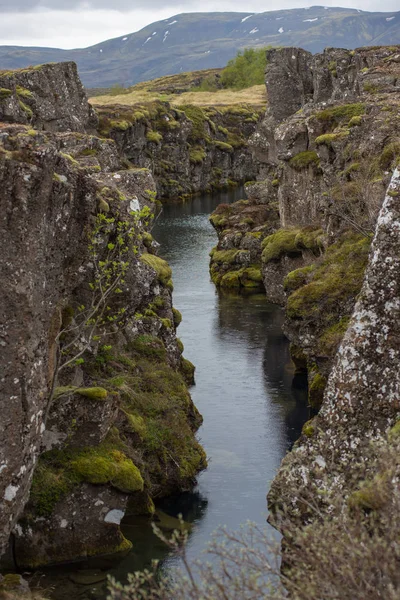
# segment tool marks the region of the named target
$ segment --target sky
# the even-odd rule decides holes
[[[242,12],[260,12],[291,8],[302,8],[311,5],[307,0],[221,0],[217,2],[210,0],[202,0],[201,6],[196,0],[11,0],[0,0],[0,45],[44,46],[62,48],[75,48],[86,47],[116,37],[137,31],[149,24],[183,12],[233,11]],[[334,7],[356,8],[369,11],[391,12],[400,10],[399,0],[317,0],[312,4]]]

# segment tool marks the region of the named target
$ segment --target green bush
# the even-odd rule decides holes
[[[264,84],[264,75],[267,62],[266,59],[266,47],[258,49],[249,48],[239,51],[234,59],[230,60],[221,75],[221,80],[223,87],[227,88],[242,89],[256,85],[260,85]]]

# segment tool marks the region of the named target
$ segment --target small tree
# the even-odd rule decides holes
[[[153,216],[149,207],[145,206],[141,211],[130,211],[131,219],[120,219],[118,215],[109,217],[102,212],[97,215],[94,227],[90,234],[88,246],[89,256],[88,266],[92,267],[93,279],[88,284],[88,302],[64,310],[64,325],[56,337],[56,361],[45,421],[46,422],[54,397],[54,393],[61,373],[67,368],[84,363],[84,355],[94,344],[120,327],[126,316],[126,307],[115,307],[116,296],[123,293],[122,287],[125,283],[125,279],[131,263],[131,257],[139,252],[136,242],[139,226],[148,226]]]

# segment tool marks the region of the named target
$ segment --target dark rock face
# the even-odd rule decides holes
[[[1,236],[2,244],[1,303],[2,309],[1,330],[2,362],[2,410],[0,448],[2,476],[0,486],[1,510],[1,539],[4,544],[28,497],[31,476],[40,448],[40,442],[44,429],[43,420],[54,367],[54,338],[60,326],[59,304],[63,296],[68,295],[78,283],[87,245],[83,233],[96,209],[95,193],[90,181],[85,181],[81,174],[72,168],[68,160],[60,156],[54,143],[39,132],[33,139],[21,125],[1,128],[1,161],[0,170],[2,215]],[[66,180],[64,184],[53,180],[54,171]],[[10,146],[10,138],[17,141]]]
[[[379,216],[364,283],[347,331],[337,354],[325,393],[322,409],[313,422],[312,433],[301,437],[295,450],[286,457],[272,487],[269,498],[271,509],[276,511],[279,506],[286,505],[290,519],[301,525],[304,518],[309,521],[316,517],[316,513],[310,516],[306,503],[311,496],[325,511],[334,495],[347,496],[360,484],[354,474],[355,464],[373,459],[373,444],[385,443],[388,430],[395,422],[399,415],[400,380],[398,368],[400,357],[400,332],[399,328],[400,294],[400,235],[400,171],[396,169]],[[325,494],[320,493],[322,484]]]
[[[127,167],[114,142],[84,132],[93,122],[74,65],[50,65],[5,76],[16,94],[35,99],[30,120],[40,129],[17,123],[0,123],[0,185],[2,263],[0,301],[3,308],[0,323],[1,366],[0,483],[0,554],[4,551],[11,531],[15,536],[15,557],[20,566],[36,566],[101,553],[125,551],[130,547],[118,528],[130,496],[138,513],[154,511],[151,496],[191,488],[197,472],[206,466],[205,454],[194,435],[202,419],[192,402],[180,371],[185,365],[177,338],[171,294],[171,269],[155,253],[158,247],[148,230],[156,210],[155,183],[148,169]],[[120,269],[114,292],[101,306],[105,317],[85,322],[79,314],[92,305],[99,291],[98,277],[115,277],[112,269]],[[146,441],[147,425],[170,431],[170,455],[164,460],[161,450],[149,450]],[[65,92],[62,103],[51,110],[54,95],[46,96],[52,84]],[[185,445],[174,446],[176,429],[184,435]],[[138,406],[132,401],[146,388],[146,398]],[[9,120],[19,120],[16,111]],[[121,247],[121,254],[111,253]],[[101,271],[106,264],[111,271]]]
[[[236,184],[256,179],[259,169],[258,161],[254,160],[247,144],[261,118],[261,112],[250,107],[236,106],[208,109],[193,106],[171,107],[164,103],[154,103],[132,108],[125,106],[98,106],[100,118],[100,132],[114,139],[121,152],[136,166],[151,169],[156,183],[158,195],[161,199],[181,198],[186,199],[195,193],[222,189]]]
[[[269,114],[278,122],[295,113],[312,97],[313,89],[312,73],[311,68],[312,54],[301,49],[297,48],[285,48],[281,50],[269,50],[267,53],[267,59],[266,82],[268,93]]]
[[[71,549],[74,549],[74,556],[84,558],[99,554],[125,552],[130,549],[130,545],[120,532],[119,525],[124,515],[129,496],[111,488],[97,487],[88,484],[84,484],[67,496],[59,504],[56,512],[47,519],[39,521],[34,527],[24,522],[15,526],[15,554],[18,568],[32,568],[50,564],[66,562],[71,561]]]
[[[0,73],[0,86],[2,90],[0,96],[0,122],[12,122],[30,124],[38,129],[44,129],[48,131],[67,131],[84,132],[95,127],[97,123],[97,118],[94,111],[88,103],[84,89],[78,76],[76,64],[72,62],[67,62],[54,65],[39,65],[38,67]]]

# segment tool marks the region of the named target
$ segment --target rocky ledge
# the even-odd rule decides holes
[[[181,316],[172,306],[171,268],[157,254],[157,245],[149,232],[158,207],[154,179],[146,168],[131,168],[113,140],[92,135],[97,120],[86,100],[74,65],[69,63],[0,74],[0,182],[2,265],[0,344],[2,348],[0,450],[0,546],[3,553],[11,533],[14,537],[14,556],[18,567],[31,567],[128,549],[130,545],[118,529],[129,499],[133,513],[151,515],[154,510],[153,498],[192,487],[196,475],[206,464],[205,454],[194,435],[202,419],[191,400],[186,384],[193,382],[193,366],[182,357],[183,345],[175,335]]]

